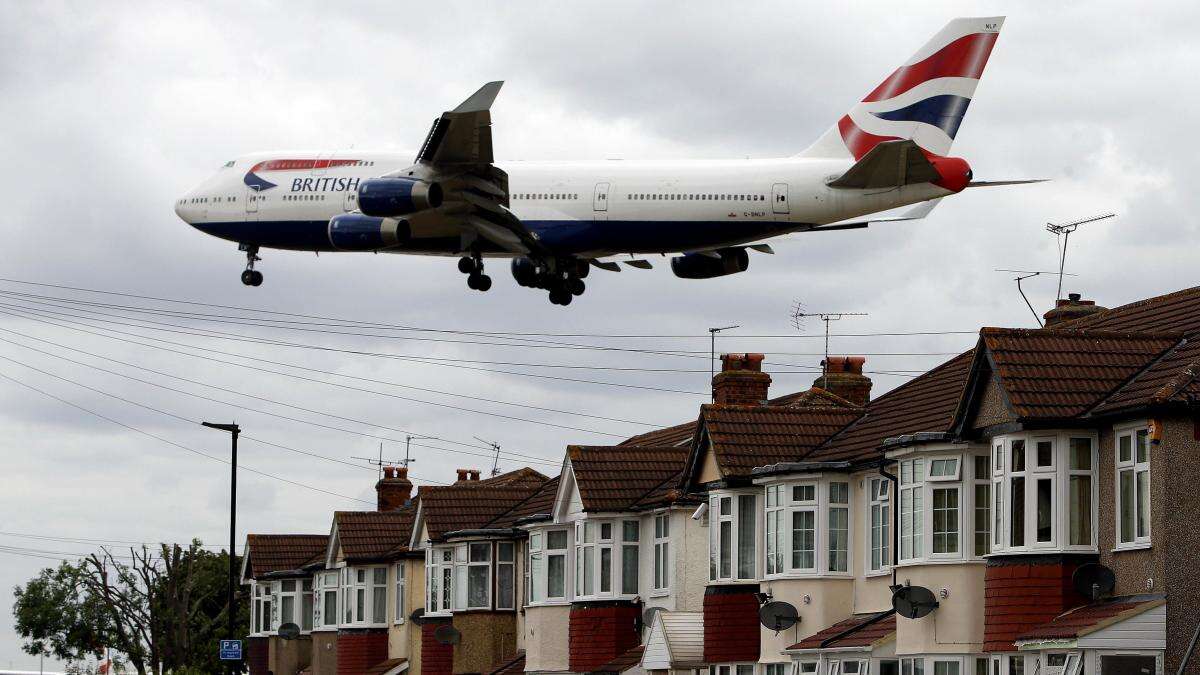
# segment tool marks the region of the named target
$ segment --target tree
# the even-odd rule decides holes
[[[139,675],[160,671],[178,671],[189,667],[206,672],[220,671],[216,643],[222,637],[228,610],[225,599],[228,563],[227,552],[214,553],[206,550],[195,540],[187,547],[162,545],[155,554],[147,547],[129,549],[129,556],[120,558],[107,549],[74,563],[65,562],[56,569],[46,569],[23,587],[14,588],[16,628],[26,641],[22,648],[29,653],[51,655],[66,661],[81,661],[108,648],[120,654]],[[248,632],[248,608],[237,602],[238,635]]]

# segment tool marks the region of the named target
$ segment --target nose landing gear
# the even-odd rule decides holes
[[[254,269],[255,263],[262,260],[257,254],[260,248],[256,245],[250,245],[242,244],[238,248],[246,253],[247,261],[246,269],[241,273],[241,280],[244,285],[256,287],[262,285],[264,277],[262,273]]]
[[[458,264],[459,271],[468,275],[467,282],[468,287],[474,290],[485,292],[491,288],[492,284],[492,278],[484,273],[484,267],[482,259],[477,253],[469,257],[465,256],[459,259]]]

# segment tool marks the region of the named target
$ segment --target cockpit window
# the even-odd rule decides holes
[[[223,165],[223,168],[229,168],[234,166],[235,162],[236,161],[233,160],[229,161]]]

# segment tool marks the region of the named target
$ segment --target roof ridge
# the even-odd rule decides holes
[[[1161,352],[1116,386],[1109,390],[1106,394],[1080,414],[1080,417],[1086,417],[1116,396],[1120,392],[1174,352],[1188,344],[1187,338],[1179,337],[1175,344]]]
[[[1085,322],[1093,322],[1119,314],[1128,312],[1134,309],[1165,301],[1172,298],[1182,297],[1187,295],[1200,293],[1200,286],[1193,286],[1164,294],[1141,299],[1112,308],[1108,308],[1100,312],[1075,318],[1060,325],[1067,325]]]
[[[1042,337],[1055,336],[1084,337],[1141,338],[1177,339],[1189,334],[1185,331],[1149,331],[1077,328],[1073,329],[1051,328],[1021,328],[999,327],[982,327],[980,331],[981,337],[992,335]]]

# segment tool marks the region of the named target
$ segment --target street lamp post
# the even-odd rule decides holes
[[[235,589],[237,574],[235,559],[236,541],[235,537],[236,523],[237,469],[237,446],[240,428],[236,423],[229,424],[202,422],[203,426],[223,431],[230,432],[232,442],[231,463],[231,486],[229,544],[229,573],[227,589],[228,617],[228,635],[227,639],[236,639],[236,616]],[[232,673],[240,672],[240,664],[231,660],[228,670]]]

